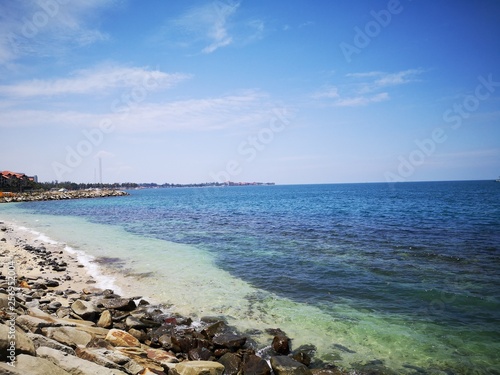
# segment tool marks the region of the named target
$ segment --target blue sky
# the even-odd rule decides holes
[[[272,181],[283,184],[298,183],[377,182],[497,178],[500,173],[500,4],[497,0],[466,1],[434,0],[347,1],[304,1],[223,0],[211,1],[39,0],[41,1],[0,1],[0,169],[39,175],[40,180],[96,181],[101,158],[103,182],[155,182]]]

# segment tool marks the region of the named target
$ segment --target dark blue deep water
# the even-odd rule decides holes
[[[425,334],[450,335],[453,355],[470,357],[454,369],[452,363],[447,364],[449,373],[497,373],[500,339],[500,184],[492,181],[466,181],[462,182],[432,182],[389,184],[353,184],[157,189],[130,191],[131,197],[57,202],[38,202],[23,204],[22,208],[34,213],[50,215],[79,216],[96,223],[117,225],[136,235],[192,245],[212,253],[218,267],[258,288],[297,302],[315,306],[327,312],[339,304],[346,304],[368,316],[375,315],[390,322],[396,317],[405,324],[430,327]]]

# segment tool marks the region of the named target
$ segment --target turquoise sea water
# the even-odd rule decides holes
[[[163,189],[130,191],[130,197],[0,205],[0,220],[12,220],[95,257],[117,258],[113,264],[115,272],[125,275],[133,286],[159,301],[171,304],[180,312],[196,316],[222,314],[245,331],[280,327],[292,337],[294,346],[311,343],[318,347],[318,357],[350,368],[373,360],[401,374],[500,374],[500,184],[492,181],[387,184],[355,184]],[[262,333],[262,346],[270,338]]]

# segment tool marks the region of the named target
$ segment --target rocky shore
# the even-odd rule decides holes
[[[40,201],[73,199],[94,198],[125,196],[129,195],[127,192],[119,190],[112,190],[106,189],[104,190],[72,190],[60,191],[38,192],[14,193],[6,193],[0,194],[0,203],[19,202]]]
[[[76,375],[104,374],[181,375],[269,375],[330,375],[347,374],[334,366],[314,361],[315,346],[310,345],[292,349],[291,340],[278,328],[269,331],[269,347],[259,349],[251,337],[242,334],[228,324],[223,317],[204,317],[197,321],[169,312],[160,305],[153,305],[141,296],[126,297],[115,294],[113,290],[98,288],[96,282],[74,256],[60,247],[29,236],[20,236],[11,225],[0,223],[0,322],[0,373],[18,375]]]

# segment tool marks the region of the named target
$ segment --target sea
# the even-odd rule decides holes
[[[500,374],[500,184],[493,181],[455,181],[451,182],[428,182],[253,186],[129,190],[130,196],[124,197],[6,204],[0,205],[0,218],[40,235],[47,241],[65,244],[67,250],[77,254],[105,286],[126,286],[174,311],[196,319],[206,316],[222,316],[241,331],[251,334],[260,349],[269,346],[272,339],[265,329],[280,328],[292,339],[292,349],[311,344],[316,347],[316,359],[354,371],[367,368],[386,373],[409,374]]]

